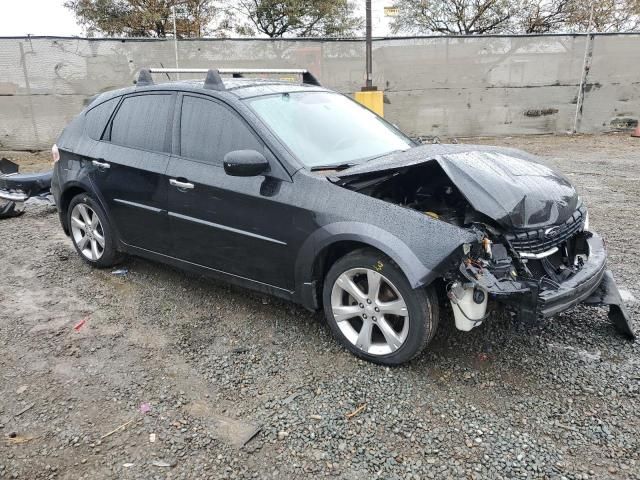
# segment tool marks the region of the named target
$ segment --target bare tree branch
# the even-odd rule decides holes
[[[396,33],[400,32],[415,33],[472,34],[496,33],[509,31],[510,19],[514,16],[516,9],[513,1],[503,0],[398,0],[394,5],[400,9],[400,14],[392,24],[392,30]]]
[[[640,0],[396,0],[395,5],[401,12],[392,24],[392,32],[397,33],[410,33],[414,34],[437,33],[453,35],[460,34],[512,33],[541,33],[585,31],[588,26],[591,3],[595,4],[592,29],[599,32],[622,31],[633,31],[640,28]]]

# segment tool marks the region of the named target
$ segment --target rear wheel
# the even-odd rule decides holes
[[[420,353],[435,334],[438,318],[438,303],[433,288],[413,289],[399,267],[388,257],[374,250],[365,249],[355,251],[338,260],[330,269],[325,279],[323,294],[323,304],[328,323],[334,334],[343,345],[357,356],[373,362],[388,365],[397,365],[410,360]]]
[[[79,194],[71,200],[68,210],[68,223],[74,247],[84,261],[96,267],[103,268],[110,267],[121,261],[121,254],[117,252],[112,228],[104,211],[98,203],[88,194]]]

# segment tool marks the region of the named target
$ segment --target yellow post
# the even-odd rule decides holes
[[[384,114],[383,92],[376,90],[367,90],[363,91],[355,92],[355,100],[359,103],[371,110],[383,118]]]

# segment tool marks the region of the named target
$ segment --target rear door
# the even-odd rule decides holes
[[[168,92],[151,92],[124,96],[102,135],[102,140],[97,142],[91,153],[90,177],[101,196],[110,218],[121,238],[126,244],[165,254],[168,248],[168,238],[167,199],[168,181],[165,175],[169,161],[172,131],[172,119],[176,94]]]
[[[293,213],[289,212],[286,200],[291,193],[292,183],[261,140],[243,119],[227,105],[206,97],[184,94],[177,105],[180,128],[176,128],[174,139],[177,154],[172,157],[167,173],[170,183],[168,197],[169,222],[172,239],[172,256],[236,276],[285,289],[292,289],[293,261],[287,243],[292,231],[287,225],[293,222]],[[222,161],[227,152],[248,149],[260,151],[271,161],[271,176],[235,177],[225,174]]]

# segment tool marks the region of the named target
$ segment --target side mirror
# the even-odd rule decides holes
[[[229,175],[246,177],[257,176],[267,171],[269,167],[269,164],[264,155],[258,151],[252,150],[237,150],[227,153],[224,157],[223,163],[225,172]]]

